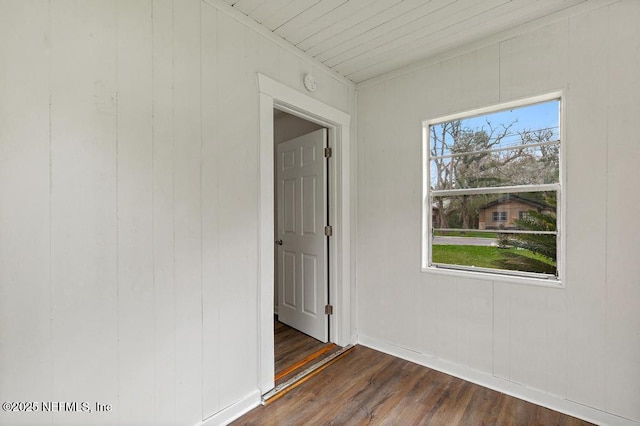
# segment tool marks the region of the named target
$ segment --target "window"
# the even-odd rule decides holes
[[[506,222],[507,219],[506,212],[493,212],[493,221],[496,222]]]
[[[424,162],[423,267],[432,270],[472,271],[477,273],[508,275],[559,281],[560,240],[561,160],[560,95],[555,94],[496,106],[424,122]]]

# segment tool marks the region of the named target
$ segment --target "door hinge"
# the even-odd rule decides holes
[[[332,226],[325,226],[324,232],[325,234],[325,236],[332,236]]]
[[[324,156],[325,158],[329,158],[332,157],[332,148],[328,147],[324,148]]]
[[[328,304],[326,305],[325,306],[325,314],[328,315],[333,315],[333,306],[329,304]]]

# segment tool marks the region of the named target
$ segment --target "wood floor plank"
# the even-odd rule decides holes
[[[278,400],[266,406],[258,407],[231,424],[238,425],[300,425],[304,424],[355,425],[367,424],[384,425],[589,425],[583,421],[439,372],[362,346],[357,346],[341,359]]]

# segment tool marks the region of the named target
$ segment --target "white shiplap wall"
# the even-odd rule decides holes
[[[83,401],[112,404],[110,413],[0,413],[1,424],[195,424],[252,394],[257,402],[258,380],[257,320],[258,120],[257,71],[302,91],[303,73],[314,72],[319,84],[313,96],[343,111],[353,112],[354,87],[234,17],[234,13],[197,0],[114,1],[1,1],[0,6],[0,401]]]
[[[523,395],[548,405],[605,422],[640,422],[640,230],[640,194],[636,187],[640,179],[640,141],[637,130],[640,61],[640,2],[626,0],[517,33],[454,57],[423,64],[371,82],[358,89],[358,227],[357,250],[358,301],[358,333],[361,341],[432,365],[441,366],[509,392]],[[566,162],[566,288],[558,289],[453,277],[420,272],[421,196],[421,120],[561,89],[565,90]]]

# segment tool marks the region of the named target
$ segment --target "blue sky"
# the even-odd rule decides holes
[[[501,111],[463,120],[466,125],[471,128],[480,127],[486,124],[487,118],[493,125],[500,124],[507,125],[517,119],[517,121],[512,128],[512,134],[522,130],[532,130],[546,128],[558,128],[559,124],[559,102],[555,100],[509,110]]]

